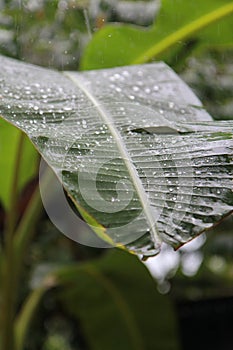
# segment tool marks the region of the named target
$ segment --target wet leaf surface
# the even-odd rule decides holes
[[[200,102],[190,90],[169,67],[162,63],[118,68],[80,73],[72,72],[60,73],[1,57],[0,64],[5,69],[0,72],[0,114],[10,122],[27,133],[37,148],[54,171],[86,219],[103,230],[114,244],[124,245],[135,252],[145,255],[153,255],[159,252],[162,241],[166,241],[174,247],[178,247],[212,226],[233,210],[232,176],[233,172],[233,159],[232,122],[213,121],[203,108]]]

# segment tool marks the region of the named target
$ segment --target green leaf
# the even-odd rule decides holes
[[[114,249],[99,259],[86,263],[76,264],[60,267],[51,266],[51,270],[35,278],[39,284],[29,295],[22,307],[16,320],[15,330],[16,340],[16,349],[20,350],[24,348],[25,339],[30,330],[30,326],[36,309],[43,299],[47,291],[55,287],[57,288],[50,292],[59,299],[59,304],[65,305],[65,308],[69,314],[80,322],[87,342],[91,350],[104,349],[112,349],[143,350],[166,349],[177,350],[179,346],[176,317],[172,303],[169,297],[158,293],[155,282],[144,265],[134,256],[120,250]]]
[[[9,209],[10,201],[10,196],[11,188],[15,170],[14,168],[15,162],[15,158],[18,145],[19,138],[21,132],[17,129],[8,123],[1,119],[0,122],[0,167],[2,170],[0,173],[0,200],[6,209]],[[18,179],[19,177],[18,191],[22,190],[29,180],[33,178],[36,174],[37,167],[38,163],[38,157],[36,152],[30,141],[26,139],[23,145],[23,157],[20,165],[19,174]]]
[[[26,132],[48,163],[53,169],[82,215],[98,234],[109,243],[127,246],[127,248],[144,255],[154,255],[159,251],[161,242],[165,241],[177,248],[210,227],[233,210],[232,176],[233,168],[232,151],[233,147],[232,134],[233,122],[215,122],[203,109],[200,102],[188,88],[169,67],[162,63],[144,65],[81,73],[69,72],[63,74],[1,57],[0,64],[4,68],[0,76],[1,81],[0,90],[2,97],[0,101],[0,114],[11,123]],[[20,95],[20,104],[14,94]]]
[[[82,69],[96,69],[133,64],[144,63],[156,58],[169,60],[175,56],[179,50],[185,49],[185,44],[189,39],[198,46],[207,45],[232,45],[232,28],[233,24],[232,17],[228,16],[233,13],[233,2],[228,0],[198,0],[194,2],[183,0],[163,0],[160,12],[154,26],[148,30],[131,25],[125,25],[119,24],[107,25],[95,34],[92,40],[88,45],[83,56],[81,65]]]
[[[61,300],[66,306],[72,315],[80,320],[91,350],[114,349],[130,350],[179,349],[178,343],[176,319],[171,301],[168,296],[160,295],[156,289],[156,284],[145,267],[136,257],[119,250],[113,250],[102,259],[78,266],[67,268],[57,274],[58,281],[62,287]]]

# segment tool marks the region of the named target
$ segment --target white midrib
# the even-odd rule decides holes
[[[159,248],[162,241],[156,229],[155,223],[153,217],[153,213],[146,194],[136,170],[131,161],[127,150],[125,147],[120,134],[116,128],[113,121],[107,112],[104,108],[99,102],[97,98],[88,90],[82,82],[83,78],[74,76],[72,72],[63,72],[76,86],[82,90],[98,111],[104,123],[108,126],[109,130],[115,141],[119,151],[120,155],[122,158],[129,173],[131,179],[136,190],[143,209],[145,215],[147,219],[155,248]]]

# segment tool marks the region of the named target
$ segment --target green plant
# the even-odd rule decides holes
[[[81,69],[95,69],[125,65],[146,63],[155,59],[161,59],[175,67],[180,67],[184,61],[184,58],[191,54],[206,47],[221,46],[232,46],[232,32],[231,34],[233,5],[232,1],[210,0],[204,2],[199,0],[194,3],[183,0],[162,0],[161,9],[157,19],[152,26],[147,29],[125,24],[109,24],[95,34],[92,41],[88,44],[81,61]]]
[[[200,233],[232,211],[232,122],[214,122],[187,87],[163,63],[138,67],[117,68],[107,71],[61,74],[1,57],[0,61],[4,71],[0,74],[1,84],[0,114],[7,120],[26,132],[47,161],[56,171],[68,193],[83,216],[94,228],[98,235],[109,243],[120,245],[143,255],[156,254],[162,239],[176,247]],[[26,345],[27,334],[37,307],[47,292],[52,292],[75,320],[81,321],[91,349],[119,348],[126,349],[154,349],[157,345],[160,349],[179,348],[175,327],[175,317],[168,298],[157,293],[154,282],[137,258],[117,249],[102,258],[84,263],[73,261],[47,266],[40,279],[36,270],[34,274],[36,280],[30,293],[27,288],[22,298],[19,292],[26,264],[25,257],[30,246],[42,213],[39,185],[32,191],[26,203],[20,205],[20,193],[38,171],[38,155],[24,135],[1,119],[1,164],[5,173],[1,180],[1,199],[5,212],[5,220],[1,258],[1,318],[0,339],[1,349],[22,350]],[[143,56],[143,61],[149,61],[155,54],[155,48],[147,56],[148,46],[168,48],[179,39],[183,39],[232,11],[232,1],[218,9],[220,1],[216,1],[200,6],[193,25],[184,2],[179,1],[186,25],[174,35],[170,35],[169,20],[161,30],[167,37],[159,38],[144,32],[138,36],[138,29],[127,27],[119,28],[107,27],[98,32],[89,45],[83,57],[82,67],[88,69],[113,66],[138,62],[138,49]],[[120,212],[107,214],[90,207],[82,199],[77,182],[77,158],[81,166],[84,184],[88,189],[88,172],[100,170],[99,184],[111,185],[102,194],[106,203],[117,203],[117,192],[115,186],[119,171],[133,184],[132,201]],[[114,36],[117,29],[128,45],[127,32],[135,33],[137,49],[128,50]],[[151,222],[151,201],[156,199],[163,209],[159,224]],[[175,236],[169,235],[170,231],[165,221],[170,213],[176,214],[183,210],[188,212],[186,223],[180,216],[174,216],[170,226],[176,225]],[[153,195],[158,190],[159,196],[150,197],[149,206],[145,194],[152,184],[143,181],[151,176],[154,171],[158,183],[153,184]],[[136,224],[138,236],[137,240],[120,227],[138,218]],[[178,186],[185,189],[185,174],[178,174],[175,166],[184,168],[185,160],[185,169],[192,181],[186,184],[186,192],[179,192]],[[110,34],[114,44],[103,51],[101,41]],[[171,153],[175,155],[177,148],[182,150],[182,160],[171,158]],[[96,163],[108,150],[108,164]],[[120,44],[125,55],[116,55],[113,50]],[[169,51],[168,61],[177,56],[177,49]],[[231,29],[226,21],[223,26],[225,34]],[[140,159],[134,151],[133,146],[140,147]],[[214,31],[209,30],[208,39],[215,38]],[[183,208],[182,198],[192,202]],[[160,167],[156,166],[155,158],[164,164]],[[148,311],[162,307],[158,314]],[[130,278],[132,273],[134,277],[133,293]],[[164,1],[164,12],[168,7],[168,1]],[[104,125],[111,131],[102,133]],[[141,161],[149,165],[149,174],[146,166],[141,165]],[[147,316],[142,313],[142,309],[148,310]],[[104,60],[98,61],[100,52]],[[179,208],[173,204],[178,199]],[[158,335],[162,328],[164,336]],[[151,39],[144,41],[144,35]],[[117,114],[120,107],[122,115]],[[226,44],[230,41],[226,35]],[[120,226],[116,233],[115,226]],[[143,121],[142,114],[147,116]],[[140,217],[141,212],[146,216]]]

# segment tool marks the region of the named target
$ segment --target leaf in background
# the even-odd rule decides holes
[[[125,25],[119,24],[107,25],[95,34],[85,50],[81,64],[82,70],[95,69],[126,65],[138,63],[144,63],[149,61],[156,57],[168,60],[175,56],[185,45],[186,39],[190,39],[199,45],[232,45],[232,29],[233,23],[232,16],[224,17],[233,13],[233,5],[232,1],[226,0],[198,0],[194,2],[183,0],[162,0],[161,9],[153,27],[148,30],[132,25]],[[175,50],[170,48],[175,45]],[[217,18],[219,19],[216,25]],[[204,28],[209,25],[210,27]]]
[[[12,182],[15,170],[15,158],[19,139],[20,135],[20,131],[15,128],[7,123],[3,120],[0,120],[0,166],[1,170],[0,175],[0,199],[5,209],[9,209],[10,194],[11,190]],[[22,190],[29,180],[33,178],[36,174],[38,167],[38,157],[37,153],[29,140],[25,138],[23,146],[23,154],[22,161],[20,165],[19,174],[19,191]],[[17,94],[13,97],[17,99]],[[11,92],[5,92],[7,94]],[[1,95],[0,99],[3,97]]]
[[[62,272],[56,274],[58,282],[61,286],[60,297],[61,301],[65,304],[72,315],[80,320],[85,334],[91,350],[111,349],[140,350],[169,349],[174,350],[179,348],[178,341],[176,320],[171,302],[168,296],[161,295],[156,289],[156,284],[144,266],[136,257],[119,250],[113,250],[102,259],[74,267],[66,268]]]
[[[211,226],[233,210],[232,175],[233,170],[232,147],[232,122],[215,122],[203,109],[198,99],[168,66],[162,63],[128,67],[82,73],[70,72],[63,74],[1,57],[0,62],[2,66],[0,92],[2,96],[0,103],[0,114],[10,122],[26,132],[48,163],[53,169],[85,219],[113,243],[126,245],[128,248],[144,255],[155,255],[158,251],[163,240],[177,248]],[[20,95],[20,100],[14,97]],[[6,89],[12,93],[5,93]]]

